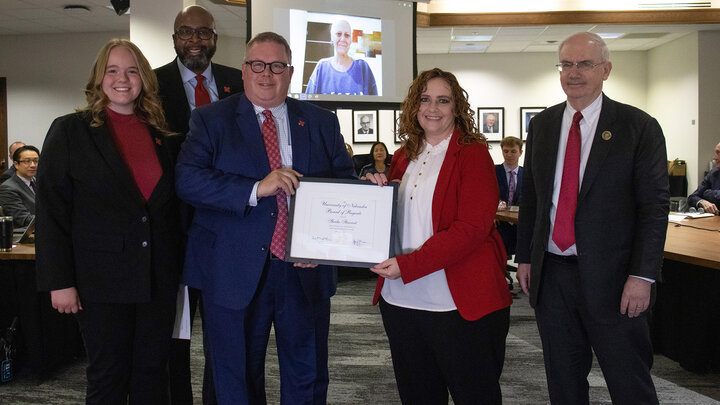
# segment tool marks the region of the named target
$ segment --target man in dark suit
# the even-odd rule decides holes
[[[39,151],[36,147],[29,145],[25,145],[16,149],[13,155],[13,163],[17,173],[0,186],[0,206],[2,207],[4,214],[13,217],[13,225],[15,229],[24,228],[28,226],[35,216],[35,180],[39,159]]]
[[[213,16],[201,6],[193,5],[185,8],[177,15],[174,26],[173,40],[177,57],[171,62],[155,70],[159,86],[159,93],[168,125],[171,130],[183,135],[187,133],[191,110],[195,109],[198,103],[202,105],[205,101],[204,97],[209,96],[209,101],[213,102],[242,91],[243,87],[241,70],[211,62],[216,50],[217,37]],[[202,89],[196,95],[196,89],[200,85]],[[202,78],[198,84],[198,76]]]
[[[497,133],[499,129],[497,123],[497,118],[496,114],[490,113],[484,114],[483,133]]]
[[[507,207],[519,205],[520,198],[522,187],[522,172],[523,168],[519,165],[519,159],[522,153],[522,147],[523,143],[521,139],[511,136],[507,136],[501,141],[500,146],[503,154],[504,162],[495,166],[496,175],[499,187],[500,205],[504,205]],[[504,242],[508,256],[513,255],[515,251],[517,232],[517,228],[515,224],[504,222],[498,223],[498,230]]]
[[[213,16],[203,7],[194,5],[181,10],[175,18],[173,40],[177,57],[171,62],[155,70],[159,85],[159,92],[169,129],[181,135],[174,143],[181,143],[188,131],[188,125],[191,111],[198,107],[242,91],[242,74],[240,70],[210,62],[216,50],[217,35]],[[192,391],[190,383],[190,340],[172,339],[169,366],[171,398],[173,405],[192,404]],[[202,396],[204,405],[215,403],[210,362],[205,362]],[[190,320],[192,324],[198,305],[202,306],[199,291],[189,287]],[[189,225],[192,210],[183,206],[183,222]],[[204,344],[205,353],[207,358],[207,350]]]
[[[714,152],[715,156],[714,160],[716,167],[709,171],[698,188],[688,197],[688,204],[690,207],[703,208],[705,212],[711,213],[717,215],[719,214],[718,205],[720,202],[720,143],[718,143],[715,148]]]
[[[360,119],[360,124],[361,126],[357,131],[358,134],[374,134],[373,129],[370,125],[371,120],[370,116],[366,115],[363,115]]]
[[[9,167],[0,176],[0,183],[4,182],[10,178],[15,175],[16,171],[14,164],[9,164]],[[9,156],[12,162],[13,155],[16,149],[20,147],[25,145],[22,141],[17,141],[12,143],[9,147]]]
[[[664,136],[657,121],[639,109],[613,101],[602,93],[602,86],[612,68],[606,43],[596,34],[580,33],[569,37],[559,46],[560,81],[568,101],[549,108],[535,116],[529,125],[520,207],[517,250],[518,280],[534,307],[543,348],[550,399],[553,404],[587,404],[589,400],[588,376],[595,351],[614,404],[657,404],[658,400],[650,373],[653,355],[646,315],[653,302],[654,281],[659,279],[669,210],[669,190]]]
[[[201,290],[218,403],[265,403],[264,368],[267,343],[272,324],[277,340],[283,403],[325,404],[329,378],[327,340],[329,331],[330,297],[335,293],[335,271],[329,266],[294,265],[284,261],[287,232],[288,198],[298,186],[298,177],[354,178],[353,168],[335,115],[308,103],[286,97],[293,72],[290,47],[283,37],[271,32],[259,34],[248,42],[242,71],[245,91],[193,112],[188,135],[180,153],[177,166],[178,195],[196,209],[189,235],[184,277],[188,285]]]

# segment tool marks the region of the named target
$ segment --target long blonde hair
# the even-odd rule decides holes
[[[136,61],[143,88],[134,102],[133,112],[141,121],[165,134],[169,134],[162,107],[158,94],[158,84],[157,79],[149,63],[137,46],[127,39],[112,39],[102,47],[95,58],[85,90],[87,105],[79,110],[88,112],[92,117],[91,127],[103,126],[106,118],[106,109],[110,102],[109,98],[102,89],[102,85],[110,53],[115,47],[124,47],[130,51]]]
[[[428,81],[435,78],[442,78],[450,86],[455,110],[455,125],[460,131],[458,142],[462,144],[468,144],[476,142],[487,144],[485,137],[478,131],[468,99],[468,94],[459,84],[456,78],[452,73],[437,68],[421,72],[409,87],[408,94],[401,106],[402,113],[399,119],[398,133],[404,142],[405,152],[408,160],[414,160],[422,150],[424,143],[424,129],[420,126],[417,116],[419,110],[422,93],[426,90]]]

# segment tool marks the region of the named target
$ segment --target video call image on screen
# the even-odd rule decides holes
[[[290,45],[293,52],[293,64],[296,68],[289,92],[298,95],[302,98],[311,98],[315,95],[323,94],[357,96],[382,96],[382,44],[381,19],[338,14],[310,12],[305,10],[289,9],[290,19]]]
[[[293,71],[288,96],[293,98],[324,102],[402,102],[415,75],[416,58],[414,42],[415,28],[415,3],[409,1],[377,0],[352,1],[348,0],[247,0],[249,14],[248,21],[248,38],[266,31],[273,31],[287,39],[291,47]]]

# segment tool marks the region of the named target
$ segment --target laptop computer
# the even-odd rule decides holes
[[[34,243],[35,218],[33,218],[30,223],[22,234],[18,234],[14,235],[13,240],[13,244],[29,244]]]

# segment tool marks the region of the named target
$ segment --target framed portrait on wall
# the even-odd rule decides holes
[[[394,142],[395,144],[399,144],[403,143],[399,136],[399,123],[400,117],[402,113],[402,110],[395,110],[394,113]]]
[[[531,119],[537,114],[545,109],[547,107],[520,107],[520,138],[525,141],[527,138],[528,127]]]
[[[378,141],[378,114],[377,110],[355,110],[353,113],[353,143],[373,143]]]
[[[477,111],[478,125],[481,133],[483,133],[488,141],[501,141],[504,137],[504,107],[479,107]]]

